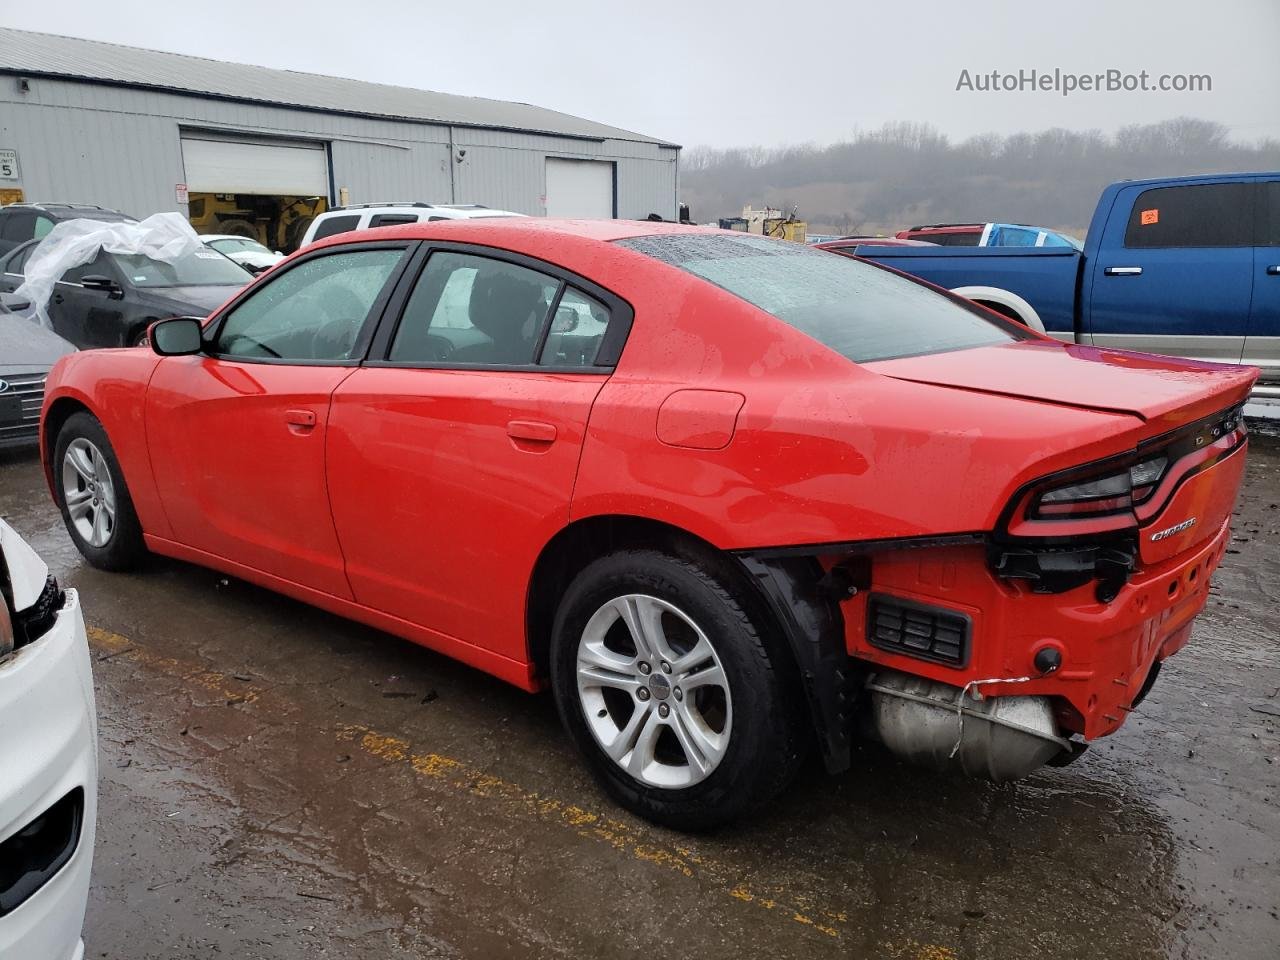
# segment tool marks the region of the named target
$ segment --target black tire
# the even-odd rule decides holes
[[[234,218],[219,221],[217,232],[228,235],[232,235],[257,240],[261,240],[259,231],[255,224],[247,220]]]
[[[746,612],[753,606],[738,595],[731,576],[713,574],[704,565],[654,550],[627,550],[594,561],[577,575],[562,598],[553,629],[551,665],[553,688],[561,719],[597,780],[618,803],[643,818],[677,830],[700,831],[726,824],[772,800],[790,783],[800,765],[806,744],[798,694],[785,679],[784,657],[789,655],[764,639],[772,632]],[[587,723],[577,683],[578,645],[589,620],[607,601],[630,594],[647,595],[674,605],[689,616],[711,642],[725,675],[732,700],[732,728],[721,760],[704,779],[684,788],[656,787],[634,777],[606,754]]]
[[[127,346],[134,347],[149,345],[148,336],[149,327],[153,320],[148,320],[139,327],[129,333]]]
[[[105,570],[122,571],[136,567],[147,554],[140,525],[119,463],[102,424],[88,411],[80,411],[68,417],[57,435],[52,465],[54,485],[59,507],[69,534],[81,553],[91,565]],[[78,530],[70,515],[63,479],[64,466],[68,448],[76,439],[85,439],[100,451],[107,468],[114,491],[116,509],[114,523],[105,544],[94,546]]]

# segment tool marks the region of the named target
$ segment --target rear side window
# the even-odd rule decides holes
[[[1125,232],[1125,248],[1181,248],[1240,247],[1252,245],[1254,214],[1252,201],[1255,195],[1253,185],[1248,183],[1221,183],[1156,188],[1142,192],[1134,203]]]
[[[312,240],[314,241],[357,229],[359,221],[359,214],[338,216],[322,220],[317,228]]]
[[[34,239],[41,239],[50,233],[54,225],[54,221],[48,217],[36,215],[33,236]]]
[[[558,304],[538,362],[543,365],[579,367],[590,367],[595,364],[610,320],[610,311],[603,303],[573,288],[565,288]]]
[[[14,245],[33,238],[34,222],[34,215],[28,211],[19,210],[11,212],[0,218],[0,237]]]
[[[437,363],[467,365],[528,365],[534,362],[534,352],[548,312],[561,284],[557,279],[524,267],[491,258],[451,252],[436,252],[430,257],[405,307],[389,356],[390,361],[405,363]]]
[[[417,223],[419,218],[414,214],[379,214],[372,217],[369,226],[372,228]]]
[[[801,244],[756,236],[719,234],[650,236],[617,241],[621,245],[703,278],[762,309],[857,363],[1011,342],[1023,338],[1012,329],[986,318],[977,306],[970,308],[924,285],[868,263],[845,257],[837,257]]]
[[[1280,181],[1270,181],[1263,184],[1264,198],[1263,204],[1262,219],[1260,223],[1260,234],[1258,242],[1260,246],[1280,246]]]

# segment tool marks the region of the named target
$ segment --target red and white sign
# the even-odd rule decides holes
[[[185,183],[175,184],[175,199],[178,204],[187,204],[189,199],[188,185]]]

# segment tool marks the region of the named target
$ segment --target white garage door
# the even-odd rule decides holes
[[[329,196],[329,181],[325,149],[322,144],[294,143],[206,138],[185,134],[181,138],[187,188],[192,192],[235,193],[296,196]]]
[[[614,218],[614,164],[610,162],[553,158],[546,159],[546,213],[550,217],[585,218]]]

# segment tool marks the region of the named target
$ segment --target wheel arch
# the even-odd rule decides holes
[[[975,285],[952,288],[951,292],[964,297],[1020,322],[1030,328],[1042,334],[1046,332],[1043,322],[1038,313],[1025,298],[1002,288]]]
[[[97,415],[85,400],[77,396],[64,394],[54,399],[43,414],[41,428],[41,452],[46,481],[52,496],[57,497],[54,487],[54,454],[58,436],[63,426],[70,417],[78,412],[86,412],[96,417]]]
[[[526,596],[526,639],[528,660],[539,677],[548,675],[553,626],[559,600],[574,577],[592,561],[621,549],[658,549],[704,565],[736,587],[749,615],[766,631],[783,638],[784,663],[780,665],[789,689],[805,699],[810,728],[816,737],[828,769],[835,773],[849,765],[851,661],[845,648],[843,617],[836,596],[829,590],[828,579],[814,557],[773,559],[746,552],[727,552],[686,529],[652,519],[627,515],[598,515],[577,520],[560,530],[544,547],[535,564]]]

